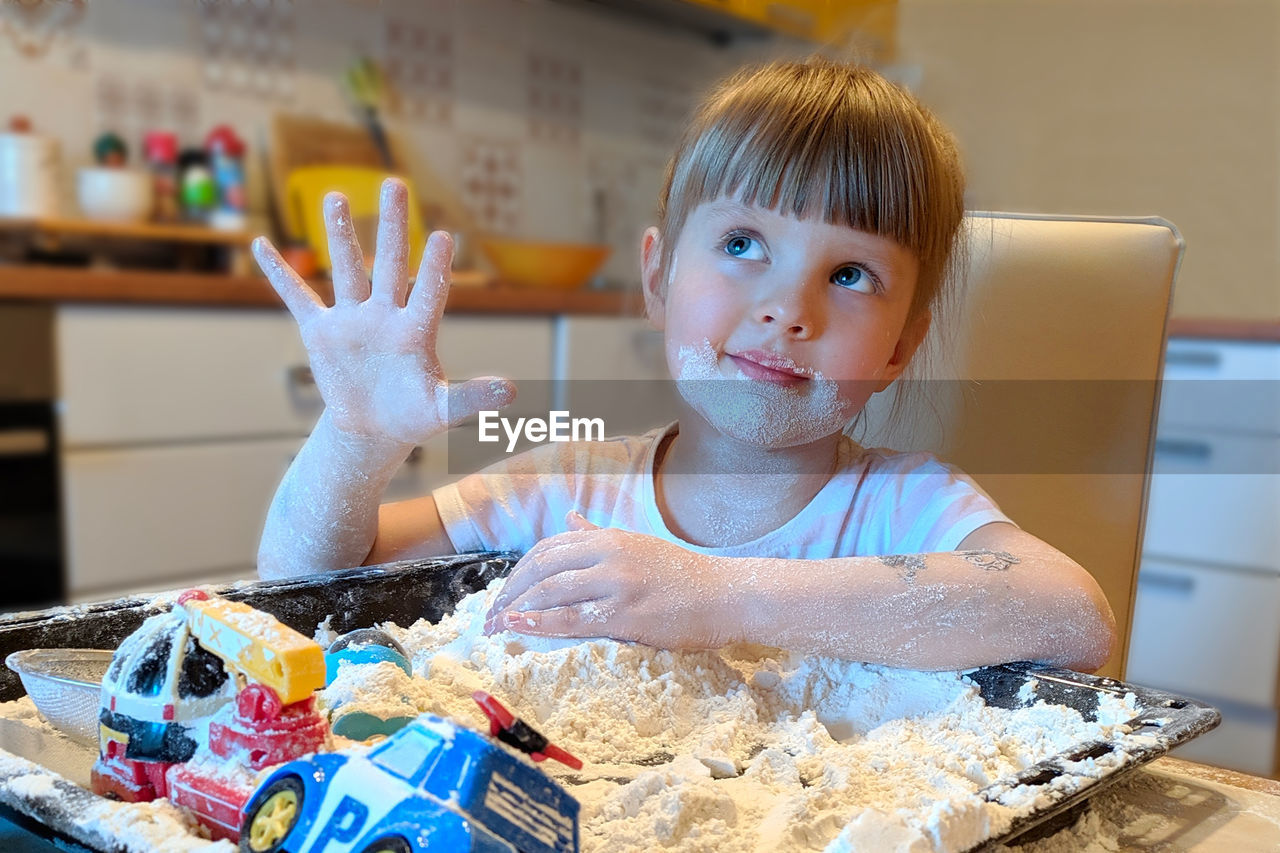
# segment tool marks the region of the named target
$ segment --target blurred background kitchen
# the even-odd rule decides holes
[[[659,339],[639,317],[638,236],[652,218],[665,160],[690,109],[707,85],[746,60],[823,52],[867,62],[917,92],[958,133],[970,175],[970,208],[1098,215],[1157,214],[1175,222],[1189,246],[1175,287],[1166,376],[1234,382],[1245,397],[1280,380],[1280,7],[1274,0],[472,0],[221,2],[8,0],[0,4],[0,190],[0,558],[9,579],[3,610],[105,599],[131,592],[252,578],[258,532],[272,491],[320,409],[295,328],[246,256],[251,235],[270,233],[323,292],[327,259],[314,217],[324,188],[343,185],[371,230],[375,179],[388,170],[406,176],[415,192],[414,238],[435,227],[453,232],[461,249],[439,350],[451,377],[495,373],[523,381],[515,415],[569,406],[584,381],[665,378]],[[1261,774],[1276,773],[1280,610],[1280,411],[1233,405],[1166,407],[1158,428],[1154,478],[1135,598],[1127,656],[1110,674],[1204,698],[1224,709],[1225,725],[1186,748],[1187,756]],[[417,495],[460,472],[441,445],[420,448],[403,468],[390,497]]]

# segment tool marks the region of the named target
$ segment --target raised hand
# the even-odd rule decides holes
[[[481,410],[501,408],[514,398],[514,386],[507,380],[488,376],[454,384],[448,383],[436,355],[436,333],[449,288],[453,246],[447,232],[431,233],[412,289],[408,278],[407,187],[394,177],[383,183],[372,279],[368,278],[346,198],[335,192],[324,199],[324,215],[332,268],[334,306],[327,308],[313,289],[286,264],[276,249],[265,237],[256,239],[252,248],[258,263],[298,323],[315,379],[333,426],[349,436],[417,445]]]

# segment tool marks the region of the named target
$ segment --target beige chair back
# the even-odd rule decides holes
[[[875,398],[868,408],[864,444],[933,451],[972,475],[1016,523],[1074,558],[1097,578],[1116,614],[1123,643],[1102,672],[1117,677],[1123,672],[1140,554],[1171,289],[1185,245],[1174,226],[1159,218],[1118,219],[973,212],[967,219],[969,273],[952,311],[940,311],[912,379]],[[898,417],[888,417],[896,394],[902,396]]]

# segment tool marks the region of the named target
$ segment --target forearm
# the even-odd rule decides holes
[[[916,669],[956,669],[1026,659],[1086,670],[1098,669],[1109,656],[1115,620],[1096,584],[1079,566],[1048,545],[1008,552],[970,551],[882,557],[861,557],[812,561],[748,559],[750,566],[726,567],[739,577],[738,568],[756,574],[739,609],[743,640],[819,654]]]
[[[258,574],[264,578],[282,578],[363,564],[377,536],[379,504],[387,486],[413,445],[385,439],[364,439],[338,431],[325,411],[280,484],[269,509],[258,553]]]

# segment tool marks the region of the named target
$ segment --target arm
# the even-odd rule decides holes
[[[884,557],[866,557],[826,560],[806,571],[785,560],[760,561],[761,583],[751,585],[739,610],[741,639],[808,652],[918,669],[955,669],[1025,659],[1081,670],[1096,670],[1107,661],[1116,642],[1115,619],[1098,585],[1085,570],[1057,550],[1010,524],[993,522],[968,535],[956,552]]]
[[[711,647],[745,641],[887,665],[925,669],[955,669],[1025,659],[1074,668],[1095,669],[1106,662],[1115,641],[1114,618],[1097,584],[1081,567],[1047,544],[1007,523],[991,523],[969,535],[956,552],[803,561],[777,558],[725,558],[694,553],[655,537],[615,530],[590,529],[582,519],[570,524],[578,529],[545,540],[523,558],[492,609],[489,628],[562,636],[609,636],[673,648]]]
[[[284,577],[351,566],[399,554],[449,551],[453,549],[432,506],[416,522],[403,513],[390,512],[387,531],[381,529],[378,506],[389,480],[413,447],[482,409],[504,406],[515,392],[506,380],[478,379],[458,384],[448,384],[435,354],[436,331],[448,291],[452,245],[446,233],[431,235],[412,291],[407,274],[407,190],[401,181],[384,182],[372,282],[367,275],[346,199],[336,193],[325,198],[325,219],[333,270],[334,305],[329,309],[265,239],[256,239],[253,250],[261,267],[297,322],[326,409],[286,474],[269,509],[259,551],[259,574],[265,578]]]

